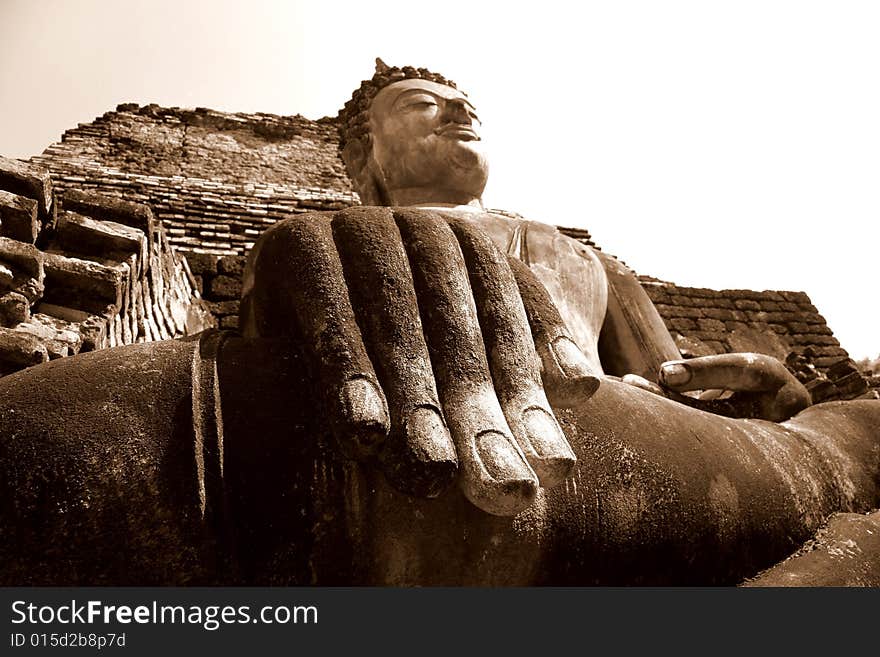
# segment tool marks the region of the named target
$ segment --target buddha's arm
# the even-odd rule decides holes
[[[661,365],[665,362],[680,359],[681,355],[652,302],[633,273],[618,261],[602,252],[596,253],[604,268],[608,281],[608,305],[599,340],[599,354],[605,373],[618,376],[635,374],[653,382],[657,383]]]
[[[628,268],[609,256],[599,253],[608,279],[608,307],[599,342],[599,351],[605,373],[624,377],[629,382],[697,406],[698,401],[676,394],[689,391],[721,389],[742,393],[735,402],[736,414],[776,421],[788,419],[811,404],[810,395],[801,383],[775,358],[760,354],[723,354],[683,360],[662,319],[636,277]]]

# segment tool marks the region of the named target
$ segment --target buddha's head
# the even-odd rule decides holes
[[[371,80],[364,81],[339,115],[340,151],[349,175],[365,205],[466,204],[478,205],[488,177],[488,163],[482,148],[479,119],[467,95],[458,90],[454,83],[424,69],[388,67],[377,58],[376,72]]]

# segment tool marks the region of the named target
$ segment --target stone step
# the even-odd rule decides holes
[[[35,336],[8,328],[0,328],[0,374],[7,374],[18,370],[45,362],[49,360],[48,351],[39,339]]]
[[[88,260],[51,253],[46,253],[44,262],[46,290],[44,296],[48,303],[63,305],[87,311],[93,314],[100,314],[107,305],[120,306],[129,274],[128,264],[123,263],[113,266],[102,264]]]
[[[49,358],[53,359],[65,357],[78,353],[83,341],[77,324],[42,314],[34,314],[29,322],[18,324],[13,330],[35,336],[46,348]]]
[[[32,164],[0,156],[0,189],[35,200],[38,204],[38,210],[42,223],[49,223],[52,209],[52,184],[48,170]]]
[[[20,275],[24,275],[42,281],[44,274],[44,254],[31,244],[27,244],[17,240],[6,237],[0,237],[0,262],[11,264],[13,271]]]
[[[30,244],[34,244],[41,230],[41,225],[38,215],[38,204],[35,200],[5,191],[0,189],[0,235]]]
[[[90,314],[81,310],[60,305],[47,303],[42,301],[34,306],[34,312],[65,320],[69,322],[76,323],[82,322],[93,316]]]
[[[122,260],[132,253],[137,254],[140,263],[147,264],[147,240],[143,231],[124,224],[107,220],[99,220],[66,210],[59,213],[55,234],[51,248],[84,255],[93,255],[108,258],[115,254],[122,255],[118,259]]]
[[[72,189],[64,192],[61,201],[63,209],[89,216],[95,219],[119,223],[140,230],[146,235],[148,243],[152,243],[155,224],[155,219],[152,212],[148,206],[142,204],[111,197],[88,193],[78,190]]]

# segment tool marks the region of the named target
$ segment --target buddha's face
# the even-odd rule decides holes
[[[372,154],[382,173],[386,187],[395,197],[395,191],[429,187],[433,191],[432,200],[448,196],[448,202],[459,203],[480,198],[488,177],[488,166],[479,133],[480,123],[473,106],[464,94],[453,88],[426,80],[413,79],[396,82],[382,89],[375,97],[370,108],[370,126],[372,137]]]

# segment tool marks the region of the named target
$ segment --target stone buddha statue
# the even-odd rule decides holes
[[[637,280],[623,266],[541,224],[484,210],[480,200],[488,172],[474,107],[450,81],[426,70],[380,66],[340,114],[343,157],[365,205],[341,211],[299,214],[276,224],[256,243],[245,276],[241,335],[212,331],[188,340],[129,345],[55,361],[0,378],[0,584],[333,584],[458,585],[735,584],[790,555],[836,511],[867,511],[880,505],[880,401],[833,402],[812,406],[781,363],[758,355],[736,354],[683,361]],[[761,419],[730,418],[696,409],[688,391],[716,387],[745,392]]]
[[[254,249],[246,277],[245,335],[268,337],[307,335],[307,343],[336,345],[352,358],[341,371],[327,372],[337,355],[318,348],[312,362],[339,420],[337,435],[350,454],[377,452],[384,471],[400,489],[414,494],[437,495],[457,475],[468,499],[487,512],[510,516],[531,504],[539,486],[552,487],[564,480],[575,463],[548,401],[565,408],[586,402],[606,373],[655,392],[695,404],[677,392],[716,387],[746,392],[759,403],[759,416],[783,421],[811,403],[808,392],[776,359],[754,354],[737,354],[684,361],[656,310],[634,276],[621,263],[563,235],[549,225],[484,210],[481,198],[489,174],[475,106],[453,83],[425,69],[391,68],[378,59],[375,76],[362,84],[340,113],[340,152],[365,207],[316,221],[312,217],[292,218],[271,229]],[[322,312],[348,324],[335,326],[318,317]],[[325,293],[331,278],[339,295]],[[353,399],[359,399],[363,408],[351,411]],[[443,293],[451,281],[456,295]]]

